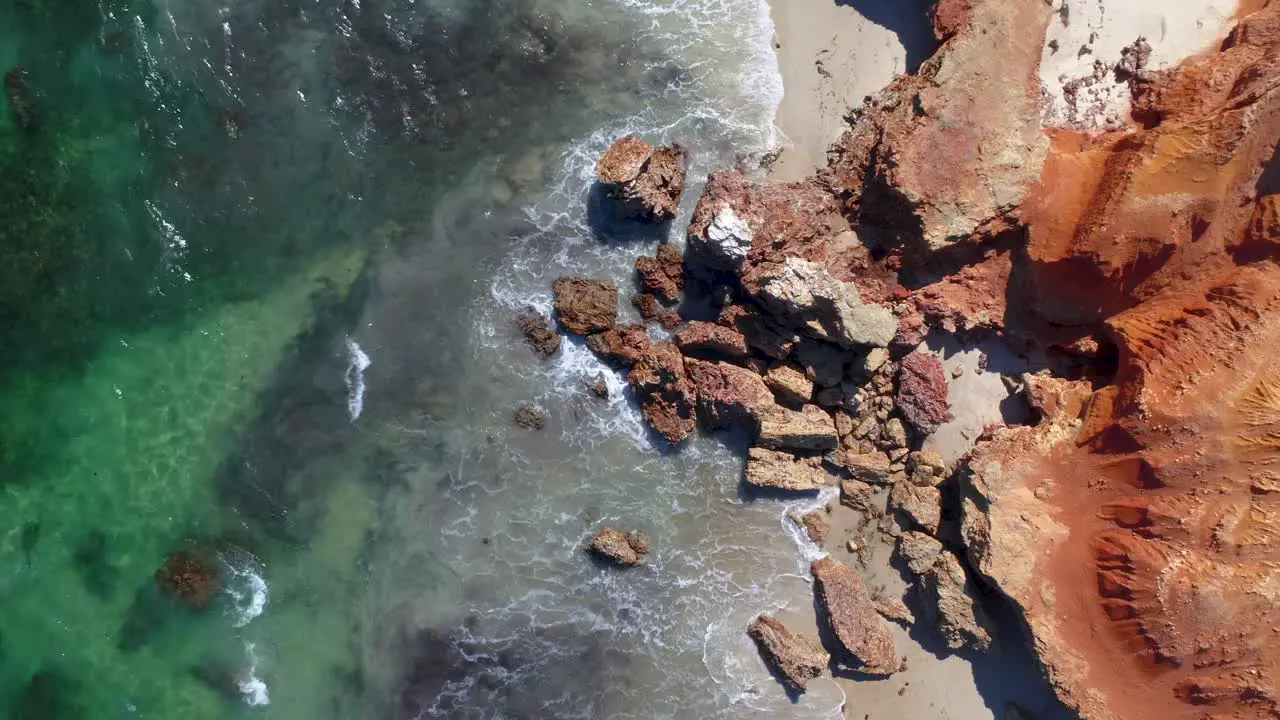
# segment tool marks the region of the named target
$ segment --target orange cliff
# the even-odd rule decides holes
[[[1016,253],[1033,312],[1043,321],[1101,334],[1118,348],[1118,370],[1109,384],[1088,395],[1083,412],[1048,413],[1038,427],[1004,429],[974,451],[965,476],[963,530],[973,566],[1020,608],[1038,653],[1061,696],[1087,717],[1132,720],[1280,718],[1280,300],[1280,67],[1280,0],[1271,0],[1245,15],[1219,50],[1189,60],[1173,70],[1144,74],[1133,83],[1135,130],[1096,137],[1054,131],[1038,185],[1029,192],[1018,217],[1027,230],[1025,252]],[[1063,382],[1059,393],[1091,392]]]

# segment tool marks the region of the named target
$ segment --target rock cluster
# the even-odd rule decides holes
[[[596,177],[606,193],[615,203],[621,215],[628,217],[660,220],[673,219],[685,183],[687,152],[679,145],[656,147],[633,136],[625,136],[612,144],[599,158],[596,165]]]
[[[648,540],[642,532],[636,530],[624,531],[610,527],[604,527],[597,531],[588,541],[586,548],[587,552],[623,567],[633,567],[642,563],[650,551]]]

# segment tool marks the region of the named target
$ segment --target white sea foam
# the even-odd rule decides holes
[[[234,616],[233,623],[234,627],[244,627],[262,614],[268,601],[269,591],[267,583],[260,574],[262,569],[256,559],[244,552],[234,557],[223,557],[228,573],[228,577],[223,589],[231,596]]]
[[[348,364],[345,372],[344,379],[348,394],[347,405],[349,417],[353,422],[359,418],[363,410],[365,390],[364,371],[371,365],[371,360],[356,341],[348,337],[346,344],[348,355]]]
[[[245,703],[251,706],[266,706],[270,702],[268,688],[266,684],[257,674],[259,662],[254,643],[246,643],[245,648],[249,663],[249,668],[238,681],[238,688]]]

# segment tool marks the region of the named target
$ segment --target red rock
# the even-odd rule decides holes
[[[697,355],[704,354],[732,359],[743,359],[750,353],[745,337],[735,330],[721,325],[700,321],[691,321],[686,327],[674,336],[674,342],[686,355]]]
[[[895,405],[905,420],[923,434],[930,434],[949,418],[948,385],[947,375],[941,361],[931,353],[919,351],[905,357],[900,365]]]
[[[536,351],[544,356],[550,356],[560,349],[561,339],[552,329],[547,321],[537,312],[530,310],[519,315],[517,319],[517,325],[531,347]]]
[[[831,656],[817,643],[789,631],[781,622],[768,615],[759,615],[748,627],[748,633],[765,659],[792,688],[801,691],[805,690],[808,681],[819,676],[826,668]]]
[[[695,409],[697,396],[695,387],[686,374],[683,357],[672,343],[662,342],[654,344],[636,360],[628,375],[628,381],[640,402],[642,414],[654,429],[672,444],[679,443],[693,433],[696,428]]]
[[[784,331],[769,321],[742,305],[727,305],[720,313],[717,323],[735,330],[743,335],[749,347],[769,357],[780,360],[784,359],[791,353],[799,339],[794,332]]]
[[[623,367],[630,367],[649,350],[651,343],[649,336],[642,325],[631,324],[617,326],[603,332],[594,334],[587,338],[588,348],[604,362]]]
[[[669,220],[674,217],[685,182],[687,153],[680,145],[656,147],[633,136],[626,136],[616,141],[599,158],[596,165],[596,177],[624,216],[660,220]]]
[[[683,321],[679,314],[674,310],[663,307],[654,295],[647,293],[640,293],[632,296],[632,303],[644,320],[658,322],[664,329],[671,330],[680,325]]]
[[[771,393],[760,376],[750,370],[723,362],[709,362],[686,357],[685,368],[697,394],[699,414],[705,425],[712,429],[720,429],[740,425],[751,427],[756,425],[761,414],[773,408],[775,404]]]
[[[668,304],[678,301],[684,284],[684,273],[683,256],[671,244],[659,244],[655,257],[643,256],[636,258],[635,269],[640,279],[641,288]]]
[[[588,335],[610,329],[616,324],[618,310],[617,301],[617,287],[610,283],[575,277],[564,277],[554,281],[552,286],[555,297],[554,304],[560,324],[569,332],[582,335]]]
[[[221,585],[221,572],[219,562],[211,552],[194,549],[181,549],[169,554],[155,575],[155,582],[163,595],[180,602],[195,610],[203,609]]]
[[[828,557],[812,563],[811,569],[815,582],[815,593],[832,630],[845,650],[857,660],[863,672],[887,675],[896,672],[899,667],[899,659],[896,654],[892,635],[886,622],[877,612],[873,601],[857,572]]]

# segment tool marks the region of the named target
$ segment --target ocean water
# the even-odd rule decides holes
[[[681,234],[706,172],[773,146],[772,117],[781,93],[763,0],[11,0],[0,0],[0,70],[14,68],[0,119],[0,393],[0,716],[16,718],[580,718],[835,717],[843,697],[832,682],[819,683],[796,704],[779,692],[742,630],[755,613],[810,602],[804,567],[817,551],[785,520],[788,504],[740,494],[740,439],[701,437],[674,453],[653,442],[614,373],[608,402],[591,397],[584,386],[604,370],[577,341],[546,361],[520,343],[512,317],[528,305],[549,314],[551,279],[577,272],[630,284],[633,257]],[[604,222],[590,186],[592,162],[613,138],[628,132],[692,148],[691,186],[671,227],[646,230]],[[202,549],[223,578],[209,605],[197,613],[162,596],[152,578],[170,551]],[[656,549],[647,567],[622,574],[597,566],[581,552],[582,541],[604,522],[644,528]],[[521,403],[536,403],[550,418],[541,433],[514,427],[510,414]]]

